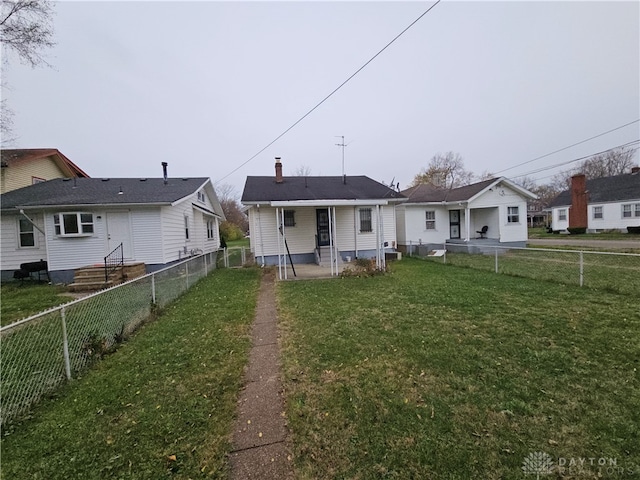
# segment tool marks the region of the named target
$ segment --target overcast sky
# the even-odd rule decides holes
[[[273,175],[274,156],[281,156],[286,175],[305,165],[313,175],[341,175],[342,167],[341,137],[345,136],[345,174],[364,175],[389,183],[393,178],[403,189],[435,153],[453,151],[463,156],[467,170],[498,172],[640,118],[640,2],[466,2],[443,0],[339,91],[282,138],[235,173],[229,174],[277,137],[364,64],[433,3],[424,2],[58,2],[54,19],[56,46],[45,54],[52,68],[31,68],[10,57],[1,74],[10,87],[2,90],[14,111],[14,148],[57,148],[93,177],[160,177],[162,160],[169,163],[169,176],[208,176],[214,181],[233,185],[240,195],[247,175]],[[640,138],[640,122],[536,162],[501,173],[513,178],[544,166],[554,165]],[[530,175],[544,184],[557,169]]]

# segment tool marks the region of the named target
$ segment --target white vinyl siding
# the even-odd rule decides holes
[[[28,262],[33,262],[47,259],[46,243],[43,235],[36,229],[34,229],[35,240],[36,246],[28,248],[18,248],[18,215],[2,215],[0,227],[0,237],[2,270],[15,270],[19,268],[20,264]],[[30,218],[40,227],[44,227],[43,218],[41,214],[29,213]]]

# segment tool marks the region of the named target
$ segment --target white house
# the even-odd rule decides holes
[[[442,248],[443,243],[476,243],[518,245],[525,246],[528,238],[527,223],[527,200],[538,198],[534,194],[523,188],[506,178],[500,177],[453,189],[445,189],[426,184],[417,185],[401,192],[408,200],[397,207],[397,227],[399,248],[407,252],[411,246],[426,245],[428,249]]]
[[[245,206],[249,221],[251,250],[257,262],[263,265],[278,265],[281,278],[287,278],[287,264],[304,264],[317,263],[331,267],[332,274],[337,274],[340,262],[358,258],[375,258],[378,266],[385,265],[385,252],[395,250],[396,243],[395,205],[405,199],[401,194],[365,176],[282,176],[282,163],[277,157],[275,167],[275,176],[248,176],[241,200]]]
[[[67,283],[73,280],[74,269],[86,266],[102,264],[108,254],[121,244],[125,263],[144,262],[148,273],[192,254],[216,251],[219,247],[219,223],[225,218],[210,179],[206,178],[67,178],[51,180],[8,192],[1,196],[1,233],[0,240],[2,280],[10,279],[22,263],[46,260],[52,281]]]
[[[572,178],[572,188],[562,192],[551,202],[550,207],[552,211],[552,230],[557,231],[563,231],[570,227],[586,227],[588,232],[596,232],[606,230],[619,230],[625,232],[628,226],[640,226],[640,167],[634,167],[631,173],[608,177],[586,180],[584,175],[577,175]]]

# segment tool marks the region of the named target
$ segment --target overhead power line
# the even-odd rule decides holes
[[[216,185],[246,165],[285,135],[330,98],[381,54],[398,39],[414,25],[433,9],[442,0],[436,0],[433,4],[412,22],[366,62],[330,93],[326,96],[318,103],[279,135],[256,153],[227,174],[216,181]]]
[[[594,156],[604,154],[617,149],[621,148],[625,148],[640,144],[640,139],[639,139],[598,152],[590,154],[589,155],[562,162],[552,165],[544,167],[539,168],[519,175],[514,175],[517,177],[522,177],[549,170],[570,164],[578,161],[585,160]]]
[[[499,171],[495,172],[497,174],[522,166],[552,155],[568,149],[573,147],[587,142],[594,139],[605,135],[633,124],[640,122],[640,119],[638,119],[633,121],[612,129],[581,141],[560,149],[554,151],[527,161],[507,168]]]

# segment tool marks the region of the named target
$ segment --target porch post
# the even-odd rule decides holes
[[[282,280],[282,270],[281,247],[281,242],[279,228],[279,208],[277,207],[275,208],[276,220],[276,231],[277,241],[278,253],[277,251],[278,257],[278,267],[279,279]]]
[[[334,248],[335,268],[335,272],[336,276],[339,275],[339,267],[338,269],[339,263],[338,257],[339,253],[337,243],[337,230],[336,213],[336,209],[335,205],[332,209],[333,213],[333,220]]]
[[[386,259],[384,241],[385,243],[384,237],[385,239],[384,230],[384,221],[383,217],[384,213],[384,206],[378,206],[379,223],[380,227],[379,229],[380,233],[380,246],[381,264],[383,268],[386,268]]]
[[[330,258],[330,266],[331,276],[335,275],[334,274],[334,253],[333,244],[334,246],[333,237],[333,231],[332,212],[332,208],[328,206],[327,210],[328,218],[329,236]]]
[[[381,267],[380,258],[380,239],[379,216],[379,205],[376,205],[376,213],[375,217],[376,229],[375,235],[376,241],[376,268],[380,268]]]
[[[465,208],[465,231],[466,229],[465,238],[465,242],[469,242],[470,238],[470,229],[471,231],[470,224],[470,209],[468,203],[467,204]]]

